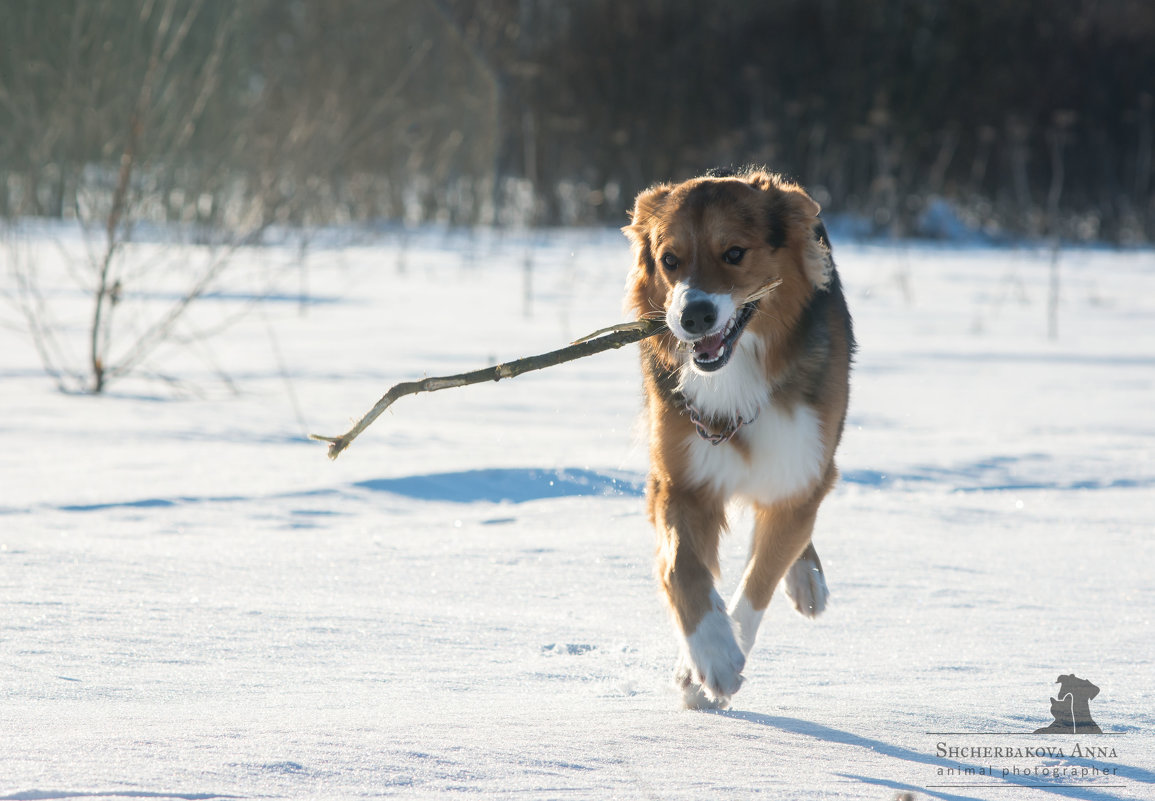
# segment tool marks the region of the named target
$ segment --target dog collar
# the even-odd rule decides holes
[[[687,399],[683,397],[683,406],[700,437],[713,445],[729,442],[744,425],[752,424],[758,417],[761,410],[757,410],[751,418],[747,419],[741,416],[729,422],[725,428],[715,432],[703,422],[701,409],[699,409]]]

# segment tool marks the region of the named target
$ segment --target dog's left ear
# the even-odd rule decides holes
[[[802,257],[804,271],[815,288],[820,291],[828,289],[834,270],[834,265],[825,226],[819,216],[822,207],[799,187],[791,187],[787,191],[797,210],[800,226],[803,232]]]
[[[750,174],[745,178],[749,184],[765,193],[767,200],[767,242],[774,248],[791,247],[800,255],[803,270],[815,289],[822,290],[828,288],[833,272],[833,263],[823,224],[819,217],[821,206],[800,187],[774,174],[759,171]]]
[[[820,205],[815,201],[800,187],[793,188],[793,193],[796,197],[795,200],[803,216],[811,218],[817,218],[821,211]]]

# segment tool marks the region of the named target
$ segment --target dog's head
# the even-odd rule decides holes
[[[764,342],[771,342],[790,328],[814,293],[827,287],[833,266],[818,218],[820,208],[802,188],[773,174],[757,170],[718,177],[712,174],[674,185],[660,184],[639,194],[632,212],[632,223],[622,229],[632,241],[636,262],[628,283],[627,308],[639,317],[662,316],[696,371],[709,374],[726,366],[748,327],[760,327]],[[666,336],[663,357],[670,367],[680,362],[675,341]],[[767,286],[777,285],[761,299],[749,300]]]

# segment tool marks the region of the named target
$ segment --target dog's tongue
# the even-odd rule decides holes
[[[693,343],[693,347],[696,357],[703,358],[710,360],[718,357],[724,338],[721,332],[699,339]]]

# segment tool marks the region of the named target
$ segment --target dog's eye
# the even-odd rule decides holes
[[[668,253],[663,255],[661,260],[664,266],[669,270],[675,270],[679,265],[679,260],[673,253]]]
[[[746,251],[746,249],[739,247],[731,247],[723,256],[723,260],[727,263],[733,265],[737,265],[742,259]]]

